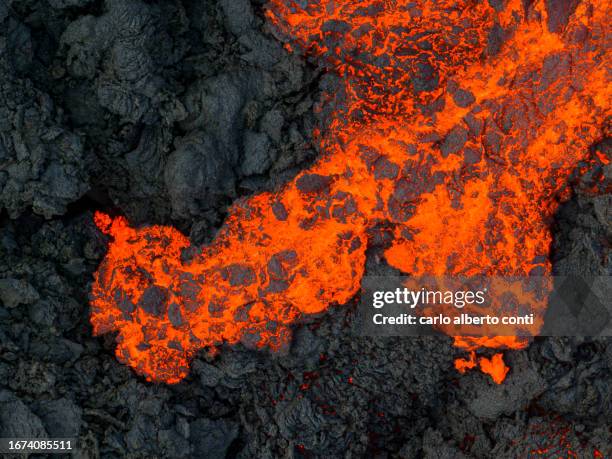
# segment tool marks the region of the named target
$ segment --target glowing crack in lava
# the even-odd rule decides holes
[[[534,422],[529,425],[527,429],[527,433],[519,440],[513,441],[514,445],[513,451],[514,457],[529,458],[565,458],[570,459],[589,458],[598,459],[606,457],[602,452],[593,447],[582,444],[573,429],[565,422],[561,418],[555,419],[551,419],[535,418]]]
[[[190,358],[200,349],[230,342],[279,349],[290,341],[289,327],[305,315],[321,313],[331,305],[345,303],[358,292],[364,271],[365,253],[374,227],[381,222],[393,228],[393,241],[384,254],[389,264],[410,275],[547,275],[552,270],[548,257],[551,242],[550,221],[561,200],[568,197],[567,179],[577,167],[591,160],[590,146],[608,134],[605,129],[610,103],[605,1],[561,2],[558,11],[548,10],[545,1],[367,0],[272,0],[267,7],[267,20],[289,48],[301,50],[338,75],[338,89],[322,108],[330,112],[328,123],[319,134],[321,158],[276,193],[263,193],[235,203],[214,242],[203,247],[191,247],[188,239],[171,227],[131,228],[125,219],[96,214],[98,228],[111,236],[108,252],[96,274],[91,297],[91,321],[96,335],[117,331],[117,357],[151,380],[176,383],[187,375]],[[455,338],[455,344],[471,351],[479,347],[525,347],[528,341],[513,337]],[[477,362],[500,383],[507,372],[500,354]],[[541,317],[545,302],[537,301],[527,306]],[[461,370],[477,364],[475,358],[456,363]]]

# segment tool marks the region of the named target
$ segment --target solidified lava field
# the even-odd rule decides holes
[[[183,458],[528,458],[612,458],[612,340],[606,338],[426,337],[363,337],[355,320],[362,276],[379,274],[519,276],[612,276],[612,144],[610,140],[610,3],[603,0],[0,0],[0,438],[80,438],[78,457]],[[547,303],[538,298],[530,311],[543,316]]]

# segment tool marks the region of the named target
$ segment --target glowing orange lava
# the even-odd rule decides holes
[[[468,370],[472,369],[478,366],[482,372],[489,375],[495,383],[499,384],[504,381],[509,369],[505,364],[503,360],[503,355],[499,353],[494,354],[491,359],[484,357],[477,359],[475,351],[470,351],[468,359],[461,358],[455,359],[455,367],[460,373],[464,373]]]
[[[605,136],[610,103],[606,2],[583,1],[562,20],[547,10],[544,1],[507,0],[497,11],[488,1],[427,0],[271,0],[266,15],[278,35],[340,76],[336,95],[328,104],[331,119],[320,135],[321,158],[276,193],[263,193],[235,203],[216,239],[206,247],[194,247],[174,228],[157,226],[134,229],[123,219],[97,214],[95,223],[113,239],[92,285],[91,320],[96,335],[117,330],[117,357],[151,380],[176,383],[188,374],[189,360],[197,350],[226,342],[278,349],[289,343],[289,327],[305,315],[323,312],[332,304],[343,304],[357,293],[364,271],[365,253],[373,227],[382,221],[393,227],[394,240],[385,252],[387,263],[410,275],[547,276],[552,268],[548,257],[551,241],[550,222],[561,200],[568,197],[567,180],[576,167],[591,160],[590,146]],[[456,338],[455,344],[470,351],[482,347],[525,347],[528,341],[514,337]],[[501,354],[478,360],[480,368],[501,383],[508,371]],[[541,318],[546,302],[539,300],[525,306]]]

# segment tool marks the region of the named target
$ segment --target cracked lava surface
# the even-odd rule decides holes
[[[91,294],[91,322],[96,335],[117,331],[117,358],[150,380],[176,384],[189,373],[189,361],[198,350],[226,343],[281,349],[290,342],[290,327],[306,315],[322,313],[332,305],[346,303],[358,292],[373,228],[381,222],[392,229],[393,239],[384,258],[392,266],[409,275],[549,276],[550,222],[559,205],[570,193],[568,177],[597,156],[589,147],[607,134],[610,95],[606,51],[609,45],[605,2],[583,1],[574,8],[549,16],[545,1],[510,0],[496,10],[487,2],[472,1],[272,0],[265,11],[270,26],[291,50],[304,54],[338,76],[337,88],[320,107],[330,112],[326,125],[314,133],[321,153],[317,162],[276,192],[259,194],[234,203],[224,224],[212,244],[196,248],[176,229],[166,226],[131,227],[125,219],[96,213],[96,225],[111,238],[107,253],[96,274]],[[528,340],[514,337],[455,338],[455,344],[470,351],[480,348],[525,348]],[[469,360],[460,359],[455,366],[462,371],[478,365],[499,384],[507,373],[501,354],[477,360],[473,354]],[[547,302],[538,299],[527,306],[541,318]]]

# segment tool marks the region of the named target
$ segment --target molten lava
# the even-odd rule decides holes
[[[171,227],[154,226],[134,230],[125,219],[96,214],[96,224],[113,239],[92,285],[91,318],[95,334],[117,331],[117,357],[151,380],[176,383],[187,375],[190,357],[199,349],[227,342],[279,349],[288,343],[291,325],[305,315],[321,313],[334,304],[343,304],[358,292],[364,271],[365,253],[372,230],[380,221],[392,226],[394,239],[384,254],[388,263],[406,274],[464,276],[547,276],[550,272],[551,219],[562,200],[569,196],[567,181],[574,170],[592,160],[589,147],[605,136],[610,103],[606,2],[591,0],[552,12],[545,6],[556,2],[512,0],[504,2],[441,0],[271,0],[266,15],[277,35],[340,76],[336,95],[323,107],[331,116],[320,135],[321,159],[277,192],[260,194],[235,203],[216,239],[205,247],[192,247],[187,238]],[[527,340],[510,336],[485,338],[455,337],[456,345],[472,351],[482,346],[524,348]],[[507,373],[501,353],[477,363],[499,383]],[[510,304],[507,309],[522,307],[542,318],[546,301],[540,297],[527,304]]]

